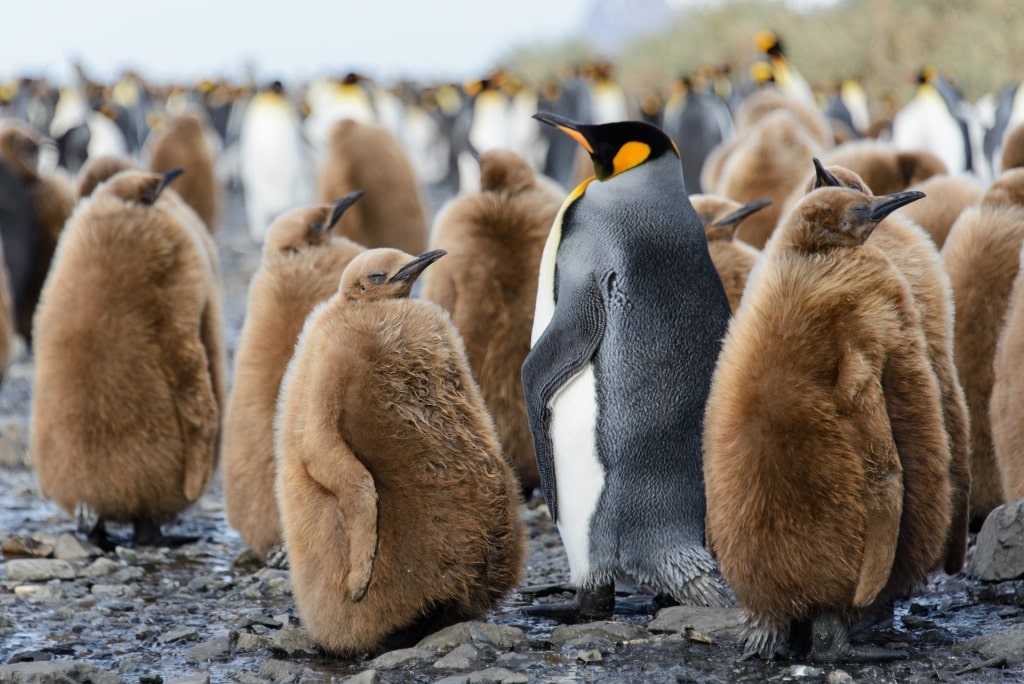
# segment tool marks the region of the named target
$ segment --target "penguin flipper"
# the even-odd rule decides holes
[[[336,513],[339,524],[345,531],[348,544],[348,560],[349,570],[345,583],[354,603],[363,599],[370,583],[377,551],[378,529],[378,499],[373,477],[344,441],[337,439],[327,449],[316,453],[313,458],[303,459],[308,476],[333,495],[337,503]]]
[[[216,464],[216,444],[219,410],[209,369],[210,363],[205,347],[196,339],[169,341],[165,347],[165,364],[177,371],[168,380],[174,391],[178,423],[184,446],[184,467],[183,492],[187,501],[195,501],[202,494],[212,477]]]
[[[606,323],[606,313],[597,283],[592,281],[587,286],[561,295],[551,320],[524,361],[522,375],[528,418],[533,439],[542,488],[552,519],[557,521],[557,495],[553,447],[550,435],[551,408],[550,402],[560,389],[582,370],[593,357],[604,334]]]
[[[903,493],[902,472],[893,445],[885,451],[892,456],[891,463],[865,464],[864,503],[865,507],[864,552],[861,563],[853,603],[857,607],[868,606],[884,588],[890,576],[894,560],[903,508]]]

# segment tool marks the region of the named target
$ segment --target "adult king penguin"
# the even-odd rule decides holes
[[[614,610],[614,578],[624,575],[665,592],[681,602],[714,606],[729,603],[703,542],[705,503],[701,461],[702,422],[711,376],[730,315],[728,300],[710,257],[701,223],[686,196],[678,149],[657,126],[635,121],[588,126],[548,112],[534,116],[575,139],[591,156],[596,176],[580,184],[565,201],[551,229],[541,260],[532,346],[522,368],[528,413],[544,494],[565,546],[577,594],[574,605],[536,606],[528,612],[568,620],[607,617]]]

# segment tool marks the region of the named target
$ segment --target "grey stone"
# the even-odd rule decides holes
[[[474,672],[469,674],[469,684],[527,684],[529,681],[529,677],[522,673],[515,672],[502,668],[491,668]]]
[[[83,560],[94,557],[102,556],[102,551],[97,547],[90,543],[82,541],[70,533],[63,533],[58,538],[54,547],[54,557],[63,560]]]
[[[170,561],[165,552],[158,550],[147,550],[141,551],[130,548],[119,546],[115,548],[115,555],[131,565],[141,565],[164,564]]]
[[[376,670],[371,669],[369,670],[365,670],[357,674],[342,681],[342,684],[386,684],[386,680],[382,679],[380,675]]]
[[[0,422],[0,466],[11,467],[31,467],[31,461],[26,433],[26,424],[20,419],[3,418]]]
[[[47,581],[53,579],[73,579],[76,574],[74,567],[66,561],[57,559],[14,559],[3,564],[7,578],[12,581]]]
[[[432,684],[469,684],[469,675],[452,675],[439,680],[435,680]]]
[[[298,627],[285,627],[275,633],[271,639],[270,646],[272,650],[289,655],[303,654],[314,655],[319,652],[316,642],[306,629]]]
[[[953,646],[952,653],[958,655],[977,654],[990,661],[1004,660],[1004,665],[1012,667],[1024,664],[1024,624],[1019,624],[995,632],[970,639],[960,644]]]
[[[824,670],[806,665],[793,665],[784,673],[789,677],[798,679],[807,678],[821,678],[824,674]]]
[[[14,535],[4,539],[0,544],[0,548],[5,556],[20,557],[43,558],[51,556],[54,550],[53,544],[35,538],[18,535]]]
[[[31,662],[0,666],[0,682],[7,684],[52,684],[58,682],[64,684],[125,684],[124,680],[112,674],[107,673],[92,665],[71,661],[58,660],[52,661]]]
[[[426,637],[417,644],[417,648],[423,648],[434,649],[439,652],[443,652],[465,643],[487,644],[501,650],[511,650],[524,645],[527,641],[524,632],[519,628],[476,621],[457,623]]]
[[[59,586],[49,584],[21,585],[14,587],[14,595],[33,603],[40,603],[51,602],[64,599],[65,595],[63,589]]]
[[[441,659],[434,663],[433,667],[437,669],[456,670],[466,670],[472,668],[479,662],[481,654],[480,651],[470,644],[462,644],[454,649]]]
[[[137,589],[129,585],[119,584],[96,584],[91,587],[91,593],[95,596],[103,598],[121,598],[136,595]]]
[[[373,669],[389,670],[409,666],[421,665],[433,662],[436,658],[436,652],[430,649],[416,648],[407,648],[387,652],[371,660],[367,665]]]
[[[603,661],[603,656],[599,650],[594,649],[590,650],[582,650],[577,653],[576,658],[577,660],[585,663],[598,662]]]
[[[245,632],[239,633],[236,649],[239,652],[247,653],[261,650],[265,648],[270,648],[272,641],[270,637]]]
[[[146,576],[146,572],[143,568],[135,566],[127,566],[119,569],[109,576],[109,583],[127,584],[134,581],[140,580]]]
[[[855,680],[849,673],[843,670],[833,670],[828,675],[826,679],[827,684],[854,684]]]
[[[77,573],[82,577],[99,577],[109,575],[116,572],[122,568],[120,564],[113,560],[105,557],[100,557]]]
[[[199,644],[186,652],[184,658],[187,663],[196,664],[223,659],[229,656],[231,652],[231,640],[229,636],[222,636]]]
[[[265,678],[273,682],[294,681],[299,681],[306,669],[302,665],[279,660],[269,660],[264,663],[260,674]]]
[[[238,684],[268,684],[268,680],[254,675],[247,674],[241,673],[243,674],[233,674],[232,676]]]
[[[603,621],[577,625],[563,626],[558,627],[553,630],[549,640],[554,646],[560,646],[565,643],[583,636],[594,635],[605,637],[617,643],[633,640],[641,637],[643,633],[637,626],[628,623],[608,621]]]
[[[1002,581],[1016,579],[1024,575],[1024,498],[997,507],[988,515],[978,535],[976,545],[969,569],[971,575],[984,581]]]
[[[562,651],[570,651],[600,649],[608,650],[614,647],[615,642],[607,637],[597,634],[586,634],[570,640],[561,645]]]
[[[195,628],[189,627],[178,627],[165,633],[160,637],[160,641],[166,644],[181,641],[186,641],[198,639],[199,634]]]
[[[197,674],[171,680],[166,684],[210,684],[210,678],[209,674]]]
[[[739,640],[742,627],[742,611],[737,608],[718,608],[683,606],[672,606],[659,611],[654,619],[647,626],[648,631],[654,633],[684,633],[690,628],[712,639]]]

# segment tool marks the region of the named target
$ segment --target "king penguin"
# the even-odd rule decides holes
[[[701,223],[686,196],[678,149],[659,128],[639,121],[588,126],[547,112],[534,116],[573,138],[590,154],[596,175],[580,184],[565,200],[550,232],[541,260],[531,348],[522,370],[527,409],[545,498],[566,549],[577,601],[572,606],[535,606],[531,613],[569,620],[605,617],[613,613],[615,576],[627,576],[665,592],[682,602],[716,606],[729,604],[703,541],[705,504],[701,465],[701,431],[711,376],[730,315],[729,303],[709,254]]]

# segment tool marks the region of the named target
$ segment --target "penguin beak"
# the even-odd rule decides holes
[[[547,112],[537,112],[532,117],[538,120],[554,127],[571,137],[583,147],[589,154],[593,155],[594,151],[592,145],[580,131],[581,124],[565,117],[555,114]]]
[[[871,207],[871,220],[875,222],[880,222],[894,211],[908,204],[925,197],[925,193],[918,191],[905,191],[874,198]]]
[[[341,198],[335,202],[328,222],[326,226],[326,230],[330,230],[335,226],[347,209],[362,197],[365,193],[363,189],[358,189]]]
[[[419,255],[402,267],[389,281],[391,283],[414,280],[420,273],[433,263],[448,253],[444,250],[433,250]]]
[[[840,181],[824,167],[818,158],[813,158],[813,162],[816,174],[815,189],[822,187],[836,187],[841,186]]]
[[[176,167],[164,173],[159,183],[154,189],[145,191],[142,198],[147,204],[153,204],[158,198],[165,188],[174,180],[185,172],[184,168],[180,167]]]
[[[762,199],[749,202],[745,204],[737,210],[718,221],[712,225],[722,227],[736,225],[745,218],[763,208],[772,204],[772,200],[766,199]]]

